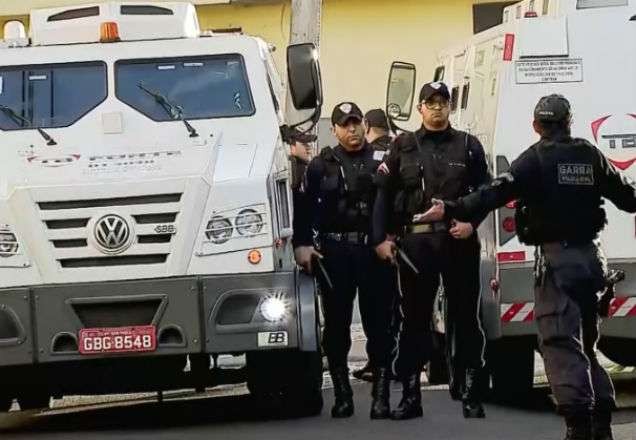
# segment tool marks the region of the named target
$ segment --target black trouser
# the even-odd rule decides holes
[[[457,240],[444,233],[407,234],[402,242],[402,248],[420,272],[418,276],[405,264],[400,261],[399,276],[403,320],[399,337],[399,352],[395,362],[395,370],[400,378],[419,373],[430,359],[432,351],[432,337],[431,320],[435,297],[442,279],[447,303],[447,334],[453,337],[453,360],[455,368],[481,368],[484,364],[483,353],[485,341],[479,318],[480,292],[480,245],[476,235],[464,240]]]
[[[603,407],[613,407],[615,402],[614,389],[609,375],[600,364],[596,356],[595,349],[599,337],[598,292],[605,288],[605,274],[604,259],[596,245],[592,243],[580,246],[567,246],[558,243],[542,244],[543,259],[537,258],[537,280],[535,292],[535,316],[539,331],[540,349],[544,359],[548,379],[560,412],[564,414],[588,411],[596,405]]]
[[[358,291],[362,324],[367,337],[367,351],[370,363],[375,367],[387,367],[390,363],[390,354],[393,343],[391,324],[395,286],[391,282],[395,280],[392,267],[380,261],[371,246],[332,241],[327,239],[322,242],[323,264],[334,286],[333,290],[329,289],[324,279],[320,276],[318,278],[323,299],[325,322],[323,343],[331,369],[346,367],[348,354],[351,346],[351,337],[350,328],[353,312],[354,299]]]

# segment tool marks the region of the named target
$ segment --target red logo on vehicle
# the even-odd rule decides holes
[[[592,134],[598,146],[603,148],[608,156],[608,160],[617,168],[621,170],[625,170],[631,167],[636,161],[636,132],[636,128],[632,129],[631,132],[625,132],[625,127],[626,123],[621,124],[613,115],[607,115],[596,120],[591,123]],[[630,114],[625,115],[633,120],[636,120],[636,114]],[[602,133],[604,128],[608,128],[609,133]],[[610,120],[615,123],[608,127]]]

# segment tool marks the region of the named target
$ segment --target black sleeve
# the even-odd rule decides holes
[[[489,171],[483,146],[477,138],[469,134],[467,138],[468,148],[468,162],[469,184],[473,191],[483,186],[489,184],[492,180],[491,172]],[[483,212],[471,218],[470,222],[475,230],[479,227],[488,214],[488,212]]]
[[[377,245],[385,240],[388,233],[394,233],[394,225],[392,223],[392,208],[396,190],[399,183],[399,146],[404,139],[401,135],[400,137],[396,138],[391,148],[389,154],[378,168],[376,179],[378,188],[372,216],[372,232],[371,241],[373,245]]]
[[[447,217],[463,221],[468,221],[481,216],[485,217],[489,212],[502,206],[508,202],[535,190],[533,181],[533,177],[540,171],[538,160],[535,152],[529,149],[513,162],[509,171],[492,180],[490,184],[483,186],[476,191],[458,200],[445,202]]]
[[[595,148],[597,152],[600,165],[601,174],[599,178],[599,184],[602,196],[610,200],[618,209],[632,213],[636,212],[636,182],[618,172],[614,167],[600,151]]]
[[[313,245],[313,228],[317,225],[319,206],[320,185],[324,172],[324,165],[320,157],[315,157],[308,166],[305,176],[304,192],[295,191],[294,204],[294,232],[292,240],[294,248],[301,246],[309,246]]]

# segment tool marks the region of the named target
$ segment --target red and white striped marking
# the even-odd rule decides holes
[[[528,322],[533,321],[534,317],[534,302],[527,302],[525,303],[501,304],[501,321],[505,323],[514,322]]]
[[[610,304],[609,315],[610,318],[627,317],[636,316],[636,297],[617,297],[612,300]]]

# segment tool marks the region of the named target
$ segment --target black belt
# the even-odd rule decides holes
[[[321,234],[321,239],[326,240],[340,242],[355,244],[366,245],[368,242],[368,234],[361,232],[344,232],[342,233],[325,233]]]
[[[421,223],[409,225],[405,226],[404,231],[408,234],[420,234],[429,233],[448,232],[448,225],[444,222],[434,222],[432,223]]]

